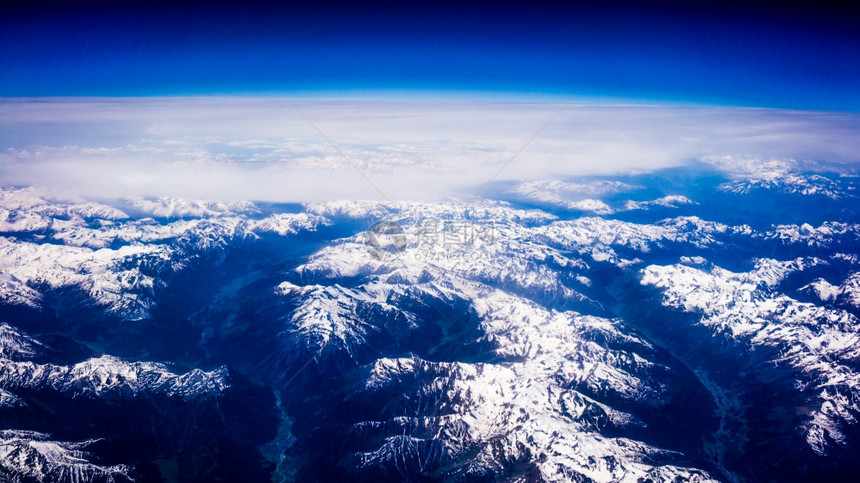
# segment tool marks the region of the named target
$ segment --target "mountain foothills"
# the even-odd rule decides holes
[[[156,198],[70,200],[36,187],[5,188],[0,196],[0,480],[9,481],[751,481],[847,477],[860,470],[860,224],[857,177],[841,168],[793,162],[718,158],[686,167],[620,177],[496,183],[491,199],[437,202],[336,201],[305,205]],[[373,230],[380,219],[396,229]]]

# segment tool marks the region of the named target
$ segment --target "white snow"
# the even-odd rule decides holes
[[[84,483],[95,480],[112,482],[117,480],[126,481],[130,480],[132,467],[125,465],[102,466],[89,461],[94,457],[85,450],[96,440],[76,442],[55,441],[50,439],[50,435],[31,431],[9,430],[0,430],[0,474],[7,475],[13,481],[59,481],[71,483]]]
[[[818,259],[799,259],[784,261],[761,258],[751,272],[734,273],[715,266],[708,271],[682,265],[662,266],[652,265],[643,269],[641,283],[662,289],[664,305],[702,314],[701,323],[751,348],[762,346],[777,348],[781,355],[780,362],[789,364],[805,375],[813,378],[813,383],[796,383],[809,391],[819,390],[813,397],[818,406],[802,427],[812,450],[822,455],[827,453],[826,434],[838,444],[844,444],[843,426],[856,423],[852,414],[860,413],[860,400],[838,396],[842,394],[857,394],[860,389],[860,374],[853,369],[860,354],[860,320],[845,311],[799,302],[775,290],[787,274],[820,263]],[[833,285],[818,283],[817,287],[827,294]]]
[[[682,195],[669,195],[649,201],[628,201],[625,205],[625,210],[646,210],[652,207],[656,206],[668,208],[677,208],[681,205],[698,204]]]
[[[412,373],[439,373],[436,378],[397,397],[388,406],[393,412],[386,420],[361,422],[356,426],[403,425],[404,433],[381,442],[375,450],[358,454],[360,465],[397,464],[406,458],[422,460],[418,452],[429,440],[411,435],[406,428],[429,424],[439,428],[436,438],[452,459],[468,448],[481,448],[479,455],[470,457],[471,471],[492,470],[501,454],[513,459],[528,454],[545,456],[538,461],[541,476],[548,481],[567,481],[574,477],[603,481],[654,477],[709,481],[706,471],[645,463],[650,457],[665,451],[639,441],[604,436],[601,432],[608,424],[622,426],[643,424],[631,414],[619,411],[586,395],[606,392],[630,401],[659,401],[668,388],[648,376],[669,369],[652,362],[654,348],[647,342],[625,333],[618,327],[619,321],[544,308],[523,294],[550,294],[556,301],[587,300],[566,286],[559,276],[560,270],[587,271],[588,266],[566,247],[575,243],[583,250],[592,248],[603,236],[605,245],[622,244],[642,249],[659,240],[691,237],[708,245],[710,233],[727,231],[731,228],[693,218],[669,220],[658,226],[637,225],[594,218],[564,222],[546,218],[523,217],[504,205],[486,208],[495,218],[497,242],[479,248],[494,256],[482,259],[462,256],[470,247],[434,247],[448,257],[418,257],[420,246],[410,243],[392,260],[378,261],[365,249],[361,235],[338,240],[322,248],[297,269],[289,281],[279,284],[275,291],[299,303],[283,329],[297,335],[315,353],[336,349],[351,354],[380,327],[380,320],[396,319],[414,325],[421,315],[388,303],[393,298],[408,296],[415,300],[464,298],[477,315],[483,335],[494,344],[494,354],[506,363],[430,362],[415,356],[394,359],[379,358],[369,368],[364,391],[381,391]],[[422,204],[423,219],[456,217],[460,204]],[[418,225],[411,206],[397,216],[407,235]],[[451,403],[440,416],[426,415],[421,408],[434,408],[443,401]],[[338,205],[338,211],[364,216],[354,205]],[[365,323],[361,310],[373,311],[377,327]],[[605,340],[616,341],[630,350],[607,349]],[[564,239],[565,251],[545,242]],[[606,233],[605,226],[612,226],[618,233]],[[339,282],[354,279],[348,287]],[[305,286],[298,280],[315,280]]]
[[[259,213],[259,209],[254,203],[247,201],[222,201],[178,198],[172,197],[163,197],[154,199],[140,198],[130,198],[126,200],[134,209],[146,215],[163,218],[188,217],[198,218],[202,217],[219,216],[231,214],[252,213]]]

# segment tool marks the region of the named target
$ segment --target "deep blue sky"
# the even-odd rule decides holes
[[[658,8],[634,8],[622,2],[600,8],[543,4],[538,6],[382,4],[348,7],[338,4],[297,7],[242,3],[243,7],[219,4],[142,7],[82,3],[61,8],[38,5],[3,7],[0,13],[0,97],[249,94],[323,95],[372,91],[375,95],[419,91],[424,95],[548,95],[827,110],[860,111],[860,39],[849,12],[830,9],[744,7],[730,4],[688,6],[663,4]]]

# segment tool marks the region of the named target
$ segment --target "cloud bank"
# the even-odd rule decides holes
[[[213,199],[247,199],[259,201],[308,202],[342,199],[427,200],[472,197],[489,181],[529,181],[647,171],[680,165],[704,158],[762,158],[807,160],[855,165],[860,158],[860,116],[854,114],[715,107],[694,107],[532,102],[348,99],[174,98],[0,100],[0,185],[34,185],[85,198],[176,196]]]

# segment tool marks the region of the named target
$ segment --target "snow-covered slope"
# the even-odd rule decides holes
[[[180,374],[164,364],[151,362],[130,362],[115,356],[103,355],[69,365],[34,362],[58,351],[4,322],[0,327],[0,418],[7,422],[10,414],[21,414],[14,418],[16,429],[37,422],[52,421],[59,428],[75,428],[78,416],[84,418],[83,430],[76,429],[74,434],[84,434],[89,439],[78,442],[54,441],[50,435],[17,429],[0,430],[0,481],[122,482],[140,480],[137,464],[101,465],[98,456],[111,451],[114,444],[120,447],[127,444],[128,436],[116,432],[116,425],[123,423],[131,429],[134,438],[149,442],[142,452],[157,455],[194,436],[195,424],[203,425],[202,431],[216,431],[219,421],[228,426],[233,415],[226,402],[231,390],[249,395],[247,386],[233,387],[234,376],[225,366],[207,372],[196,368]],[[93,447],[106,437],[113,441]],[[196,422],[186,419],[193,413]],[[176,427],[178,417],[184,420]]]
[[[40,480],[78,473],[84,479],[137,477],[128,467],[101,465],[105,444],[89,441],[112,435],[113,421],[96,424],[102,411],[117,419],[127,407],[171,422],[125,420],[161,444],[143,459],[215,461],[212,467],[190,465],[202,480],[230,467],[219,459],[236,456],[261,471],[300,479],[625,481],[778,479],[791,472],[851,469],[860,430],[860,348],[858,324],[860,231],[851,207],[745,220],[741,211],[727,218],[710,200],[762,200],[769,190],[801,199],[846,199],[851,183],[801,173],[794,162],[741,162],[721,164],[710,193],[697,187],[686,191],[631,175],[623,181],[524,182],[510,190],[511,201],[388,202],[332,201],[283,212],[275,205],[168,198],[119,200],[115,207],[83,200],[62,200],[35,189],[0,189],[0,311],[0,383],[0,412],[10,449],[0,459],[9,475],[23,475],[27,460],[42,473],[13,478]],[[77,443],[53,442],[55,436],[21,432],[59,413],[54,425],[77,432],[49,431]],[[746,426],[779,420],[780,440]],[[78,425],[55,406],[66,404],[89,411]],[[172,418],[200,418],[200,429],[175,428]],[[134,471],[169,472],[171,465],[135,465]],[[381,219],[398,229],[379,233],[368,229]],[[801,183],[823,183],[820,191],[793,190]],[[247,378],[265,385],[262,396],[252,390]],[[642,189],[641,196],[630,202],[623,192]],[[107,462],[138,461],[125,453]],[[211,427],[221,438],[209,444]],[[754,405],[775,408],[755,414]]]
[[[103,219],[118,220],[128,218],[127,214],[120,210],[109,205],[87,201],[58,199],[50,191],[29,187],[14,189],[0,189],[0,209],[4,213],[24,213],[65,219],[77,217],[88,219]]]
[[[656,463],[670,458],[672,453],[634,439],[606,435],[622,432],[625,427],[645,425],[632,414],[615,409],[601,400],[660,401],[666,394],[660,378],[669,370],[650,361],[654,350],[644,342],[619,333],[614,321],[544,310],[526,301],[495,290],[473,301],[487,336],[497,344],[497,355],[519,361],[506,364],[428,362],[414,357],[403,359],[378,359],[370,368],[364,392],[385,392],[392,386],[402,386],[402,379],[415,380],[417,384],[393,390],[397,396],[386,406],[385,419],[355,423],[358,430],[385,428],[386,438],[378,448],[356,455],[361,465],[391,467],[408,476],[410,466],[423,460],[450,465],[444,474],[453,478],[485,477],[509,471],[512,463],[535,466],[543,481],[566,481],[585,478],[600,481],[647,478],[704,481],[711,479],[706,471]],[[628,350],[608,349],[603,343],[611,339]],[[438,442],[438,454],[428,453],[427,443]],[[472,455],[465,466],[454,465],[466,455]],[[434,415],[433,407],[446,408],[441,415]],[[416,377],[429,372],[436,377]]]
[[[839,200],[856,199],[856,184],[852,179],[843,177],[834,179],[832,169],[829,177],[809,171],[820,167],[812,163],[788,159],[775,159],[741,158],[729,156],[705,157],[702,161],[713,166],[729,175],[733,180],[719,185],[720,190],[731,193],[744,195],[760,191],[769,191],[783,194],[807,196],[819,196]]]
[[[196,218],[245,213],[260,213],[259,209],[254,203],[247,201],[221,201],[162,197],[154,199],[136,198],[130,198],[126,200],[134,210],[146,215],[162,218],[191,217]]]
[[[822,278],[818,278],[809,284],[801,288],[802,291],[808,291],[814,293],[818,299],[825,303],[834,303],[838,305],[847,306],[860,310],[860,272],[855,272],[846,277],[840,284],[835,285]]]
[[[860,414],[860,377],[855,362],[860,356],[860,321],[849,313],[797,301],[777,291],[777,285],[790,273],[821,263],[818,259],[779,261],[761,258],[751,272],[735,273],[716,267],[708,271],[682,265],[663,266],[651,265],[643,271],[642,283],[660,288],[664,294],[663,304],[702,315],[701,322],[716,334],[726,336],[751,349],[767,348],[774,363],[791,365],[797,372],[796,387],[815,406],[802,424],[807,442],[816,453],[826,455],[831,444],[847,445],[844,433],[846,425],[855,425]]]
[[[171,272],[180,270],[197,257],[211,253],[218,255],[234,241],[257,237],[269,233],[290,237],[302,231],[311,231],[329,222],[322,217],[307,213],[277,214],[258,219],[234,214],[232,208],[256,212],[254,207],[245,203],[221,205],[217,203],[189,202],[193,206],[199,205],[212,210],[196,214],[209,217],[161,223],[148,219],[126,219],[126,215],[98,205],[55,202],[39,197],[40,193],[32,190],[0,190],[4,206],[16,206],[15,218],[5,226],[6,236],[0,236],[0,300],[7,303],[38,308],[46,290],[77,288],[87,294],[96,302],[124,319],[137,320],[147,317],[153,305],[154,291],[163,283],[162,279]],[[179,200],[159,200],[173,207],[186,205]],[[90,207],[86,218],[68,215],[84,211],[84,207]],[[40,232],[35,238],[28,233],[34,231]]]
[[[61,392],[71,397],[83,396],[96,397],[113,394],[130,395],[143,392],[183,397],[192,397],[221,392],[228,386],[225,369],[207,372],[196,369],[184,374],[175,374],[162,364],[143,362],[128,362],[116,357],[104,355],[100,357],[87,360],[72,366],[60,366],[52,364],[37,364],[30,362],[4,361],[0,370],[0,386],[9,391],[21,389],[50,389]]]
[[[229,378],[225,367],[210,372],[194,369],[183,374],[176,374],[163,364],[147,362],[129,362],[117,357],[106,355],[88,359],[70,366],[47,363],[35,363],[30,360],[42,355],[48,350],[42,343],[6,323],[0,323],[0,388],[8,392],[14,392],[21,389],[54,390],[71,397],[85,396],[92,397],[115,394],[128,396],[140,393],[161,394],[171,397],[176,396],[186,398],[222,393],[229,385]]]
[[[50,435],[32,431],[0,430],[0,480],[11,482],[49,482],[88,483],[92,482],[113,483],[136,481],[132,468],[126,465],[100,465],[94,462],[94,455],[86,450],[94,441],[69,442],[52,440]]]
[[[785,243],[804,244],[811,247],[824,248],[832,246],[836,241],[852,247],[860,246],[860,224],[839,222],[824,222],[820,226],[815,227],[807,223],[800,225],[793,224],[789,225],[776,225],[771,230],[759,235],[767,239],[778,240]]]
[[[86,248],[18,241],[0,236],[0,273],[3,279],[1,296],[7,302],[35,307],[40,305],[42,290],[66,287],[77,287],[88,293],[92,298],[125,318],[136,319],[144,317],[152,302],[147,295],[151,295],[156,282],[152,275],[144,273],[140,266],[147,261],[167,262],[171,253],[166,247],[157,245],[124,246],[114,250],[105,248],[96,250]]]
[[[17,329],[5,322],[0,322],[0,360],[21,361],[32,359],[44,351],[42,343]]]
[[[594,181],[583,180],[570,182],[556,181],[525,181],[517,184],[507,193],[516,199],[535,204],[577,211],[590,212],[600,215],[610,214],[615,211],[601,199],[620,192],[635,191],[637,187],[623,182],[606,180]]]
[[[668,245],[684,245],[694,248],[714,247],[723,244],[722,240],[735,235],[748,235],[751,231],[748,226],[730,226],[692,216],[665,219],[654,224],[642,224],[599,218],[585,217],[567,221],[560,221],[534,230],[539,239],[552,246],[575,251],[581,254],[588,254],[597,261],[609,261],[620,266],[642,261],[637,258],[656,248],[662,248]],[[636,258],[632,260],[622,258],[618,253],[619,248],[635,251]]]
[[[650,224],[591,217],[562,220],[500,204],[466,208],[457,204],[381,204],[340,202],[334,207],[315,206],[314,211],[362,219],[381,214],[399,223],[409,241],[389,259],[379,260],[366,249],[362,235],[337,240],[313,254],[276,289],[298,307],[286,317],[284,333],[314,349],[311,353],[344,353],[357,364],[368,357],[355,356],[369,349],[377,360],[365,366],[366,380],[355,398],[389,398],[381,418],[352,422],[355,429],[380,444],[354,452],[352,461],[369,471],[410,475],[430,470],[457,477],[504,473],[513,464],[534,464],[534,470],[547,480],[649,478],[709,478],[712,472],[670,464],[672,451],[622,434],[645,424],[635,409],[638,401],[667,401],[672,391],[652,375],[672,373],[646,340],[630,334],[623,321],[579,312],[605,313],[608,307],[592,296],[594,266],[608,262],[634,276],[643,267],[642,283],[665,291],[665,305],[703,314],[702,322],[716,336],[734,340],[740,353],[759,352],[796,373],[795,390],[810,406],[808,415],[796,428],[813,452],[826,456],[833,444],[846,449],[859,410],[851,395],[860,393],[852,363],[857,358],[857,319],[849,313],[791,299],[777,290],[787,276],[835,262],[809,257],[782,262],[760,258],[751,272],[729,272],[697,253],[727,257],[735,243],[757,248],[769,244],[818,249],[850,245],[850,230],[837,223],[826,222],[813,245],[802,236],[811,229],[800,225],[780,225],[762,233],[746,225],[728,225],[692,216],[669,218]],[[471,335],[493,346],[486,362],[451,361],[413,352],[399,357],[388,357],[378,342],[393,330],[408,331],[431,325],[427,314],[411,309],[432,300],[466,300],[479,331]],[[494,240],[457,244],[423,240],[425,220],[469,221],[493,219]],[[701,384],[713,392],[717,404],[736,405],[705,373],[697,372]],[[682,256],[683,264],[668,266],[647,263],[649,257],[691,251],[697,255]],[[714,449],[714,463],[730,480],[735,475],[723,465],[724,449]],[[609,350],[606,340],[626,340],[625,350]],[[579,407],[576,418],[559,407]],[[429,408],[446,408],[439,414],[430,413]],[[531,457],[544,454],[539,463]]]
[[[623,434],[646,425],[636,414],[616,409],[614,405],[643,410],[642,405],[665,404],[674,397],[666,382],[678,377],[648,342],[624,332],[618,320],[583,315],[571,310],[548,309],[542,305],[599,307],[575,289],[587,287],[588,278],[574,276],[589,269],[585,261],[538,242],[537,233],[553,233],[585,248],[596,242],[582,234],[589,225],[555,221],[501,205],[484,207],[494,220],[495,240],[459,245],[409,243],[392,260],[377,260],[358,236],[338,240],[315,253],[276,289],[279,294],[292,300],[297,308],[285,319],[284,335],[317,358],[342,354],[356,365],[369,358],[374,361],[364,366],[364,387],[351,397],[374,399],[396,395],[384,405],[382,419],[352,421],[353,430],[379,442],[353,453],[348,459],[371,472],[382,468],[408,479],[424,471],[456,478],[485,477],[512,471],[517,464],[530,467],[546,482],[585,478],[601,481],[646,478],[703,481],[710,479],[709,471],[673,465],[677,453]],[[467,307],[456,312],[473,331],[457,326],[463,344],[491,348],[480,357],[493,363],[435,360],[444,351],[419,355],[410,349],[408,334],[434,326],[441,316],[431,307],[454,306],[462,300]],[[586,218],[578,223],[612,223],[620,233],[605,240],[606,246],[618,243],[642,248],[665,237],[683,237],[682,230],[706,224],[697,220],[670,221],[650,231],[633,224]],[[481,219],[472,212],[463,215],[458,204],[420,205],[422,219],[458,220]],[[398,218],[406,233],[413,233],[421,227],[407,207]],[[394,338],[393,351],[413,352],[403,357],[385,357]],[[344,210],[361,217],[358,207]],[[709,230],[727,229],[707,224]],[[474,339],[462,339],[469,332]]]
[[[676,208],[682,205],[691,205],[696,203],[685,196],[681,195],[670,195],[647,201],[628,201],[625,205],[625,210],[634,210],[649,209],[653,207]]]

